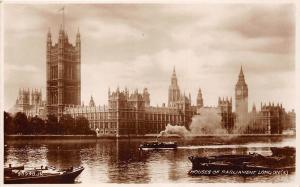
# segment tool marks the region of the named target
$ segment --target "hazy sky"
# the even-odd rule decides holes
[[[259,106],[261,101],[266,102],[280,102],[289,110],[295,107],[295,64],[294,60],[295,20],[295,7],[290,4],[223,4],[159,5],[121,5],[115,4],[65,5],[65,14],[66,30],[69,36],[69,40],[74,43],[77,30],[79,28],[82,41],[82,100],[87,104],[92,94],[97,105],[107,104],[107,98],[108,86],[112,90],[126,86],[132,91],[136,88],[140,90],[147,87],[151,95],[151,105],[160,105],[167,102],[168,90],[173,66],[175,66],[180,87],[185,94],[191,93],[193,103],[196,103],[196,98],[198,87],[202,89],[204,104],[210,106],[216,106],[218,97],[234,97],[234,87],[237,81],[239,71],[242,64],[249,91],[249,109],[254,102]],[[4,31],[5,109],[9,108],[14,104],[19,88],[41,88],[45,99],[46,91],[46,36],[50,26],[53,42],[57,42],[58,29],[62,21],[62,16],[58,11],[63,5],[40,5],[5,4],[4,9]]]

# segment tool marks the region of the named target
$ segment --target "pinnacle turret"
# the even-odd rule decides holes
[[[173,71],[171,81],[171,85],[176,86],[177,86],[177,78],[175,69],[175,65],[173,68]]]
[[[168,106],[175,106],[175,103],[180,100],[181,94],[180,95],[180,90],[177,82],[177,78],[175,69],[175,65],[173,68],[173,71],[171,79],[171,85],[169,87],[169,91]]]
[[[51,31],[49,26],[47,36],[49,38],[51,38]]]
[[[239,76],[241,77],[245,77],[244,76],[243,70],[241,65],[240,72]]]
[[[95,103],[93,97],[94,96],[91,96],[89,104],[90,107],[95,107]]]
[[[199,87],[197,98],[197,107],[199,108],[203,107],[203,103],[202,92],[200,88]]]

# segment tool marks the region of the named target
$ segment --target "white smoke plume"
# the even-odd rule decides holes
[[[197,115],[192,118],[192,121],[189,128],[190,128],[190,130],[193,135],[210,134],[227,134],[227,130],[222,127],[221,120],[222,120],[221,115],[220,115],[218,110],[214,108],[207,108],[209,109],[204,109],[200,110],[200,115]]]
[[[250,127],[255,123],[256,116],[249,114],[251,115],[247,114],[243,116],[237,116],[235,123],[235,127],[233,131],[233,134],[242,134],[247,132],[248,128],[252,128],[254,127]]]
[[[222,127],[221,122],[221,117],[217,108],[202,108],[199,112],[200,114],[193,117],[191,123],[189,127],[190,130],[188,130],[183,126],[173,125],[169,124],[167,125],[165,130],[160,132],[159,136],[158,137],[164,136],[165,135],[176,134],[182,137],[186,137],[191,135],[196,136],[194,135],[215,134],[226,134],[227,130]]]
[[[175,134],[181,136],[181,137],[185,137],[190,134],[190,130],[189,132],[185,127],[186,126],[181,126],[168,124],[166,127],[167,128],[163,131],[161,131],[158,137],[164,136],[167,135]]]

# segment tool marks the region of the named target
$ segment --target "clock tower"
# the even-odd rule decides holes
[[[248,112],[248,89],[247,85],[245,81],[244,75],[242,67],[241,67],[238,81],[235,87],[235,106],[237,118],[238,122],[245,122]]]

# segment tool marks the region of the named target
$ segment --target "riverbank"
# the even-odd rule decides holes
[[[35,139],[156,139],[158,136],[158,134],[147,134],[145,135],[119,135],[118,137],[110,135],[111,136],[107,136],[101,135],[103,136],[87,135],[6,135],[4,136],[5,140],[14,140]],[[187,139],[208,138],[214,138],[228,139],[246,137],[252,138],[259,137],[268,137],[273,138],[271,137],[286,138],[293,138],[297,137],[293,134],[233,134],[225,135],[205,134],[207,135],[191,136],[181,137],[177,135],[170,135],[162,137],[168,139],[168,138],[175,139]]]

